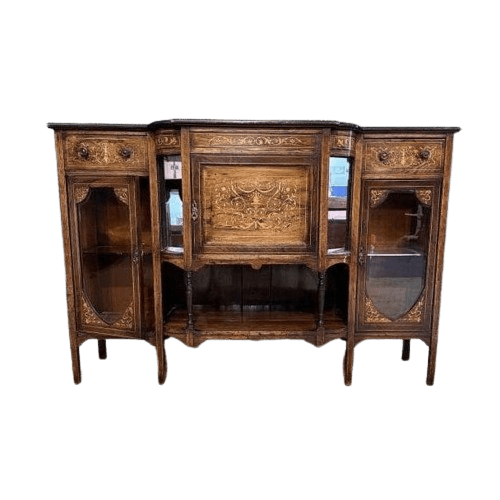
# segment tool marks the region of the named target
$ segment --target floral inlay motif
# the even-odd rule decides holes
[[[301,213],[299,203],[298,188],[296,184],[284,181],[256,182],[247,183],[229,182],[215,187],[212,198],[212,222],[214,228],[235,229],[253,231],[264,229],[266,230],[285,231],[294,227],[299,222]]]

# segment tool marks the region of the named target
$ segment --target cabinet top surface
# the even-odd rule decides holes
[[[405,131],[412,132],[449,132],[454,133],[459,131],[460,127],[363,127],[353,124],[336,121],[322,120],[230,120],[196,119],[171,119],[169,120],[156,121],[149,124],[113,124],[91,123],[47,123],[48,127],[55,130],[115,130],[142,131],[166,129],[174,129],[184,127],[234,127],[257,128],[293,128],[297,127],[312,128],[329,128],[340,129],[364,132]]]

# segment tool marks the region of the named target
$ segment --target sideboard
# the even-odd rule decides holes
[[[174,338],[193,348],[210,339],[302,339],[319,347],[337,338],[346,342],[343,370],[345,385],[351,385],[355,345],[364,340],[402,339],[402,360],[409,360],[411,339],[423,341],[428,347],[427,385],[434,383],[446,221],[453,137],[460,128],[412,127],[365,127],[334,121],[276,121],[166,120],[144,125],[84,124],[48,123],[55,134],[65,262],[70,341],[74,381],[81,382],[79,347],[88,339],[97,339],[99,357],[105,359],[107,339],[144,339],[157,349],[159,384],[165,383],[167,368],[164,340]]]

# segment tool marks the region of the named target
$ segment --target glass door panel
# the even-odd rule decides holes
[[[76,185],[75,190],[75,200],[77,205],[78,235],[80,250],[82,298],[82,323],[98,326],[111,325],[118,328],[133,329],[134,305],[133,268],[133,241],[130,221],[129,190],[128,186],[110,187]]]
[[[369,189],[369,206],[368,223],[365,236],[366,254],[365,287],[365,309],[370,312],[369,316],[372,320],[382,322],[403,320],[418,303],[426,286],[426,272],[429,255],[429,246],[431,231],[431,211],[432,189],[375,189]],[[418,314],[408,319],[418,319]]]
[[[330,157],[329,168],[328,201],[328,227],[327,231],[328,245],[328,254],[332,254],[345,251],[348,246],[348,231],[350,196],[350,162],[349,158],[341,157]]]
[[[170,155],[168,156],[160,157],[162,190],[163,194],[162,225],[162,246],[165,251],[176,253],[183,253],[183,216],[182,193],[182,165],[180,155]]]

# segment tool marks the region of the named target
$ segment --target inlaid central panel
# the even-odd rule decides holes
[[[315,247],[314,215],[317,204],[314,186],[316,169],[314,157],[272,157],[204,155],[193,157],[193,183],[194,193],[192,210],[195,233],[195,252],[206,253],[262,252],[269,253],[311,253]]]
[[[285,167],[277,168],[255,167],[239,168],[209,167],[204,169],[202,176],[202,189],[209,195],[204,198],[203,222],[204,238],[206,244],[214,243],[233,244],[247,243],[270,245],[282,244],[303,245],[307,244],[309,229],[308,219],[309,189],[309,177],[306,169],[298,167]]]

